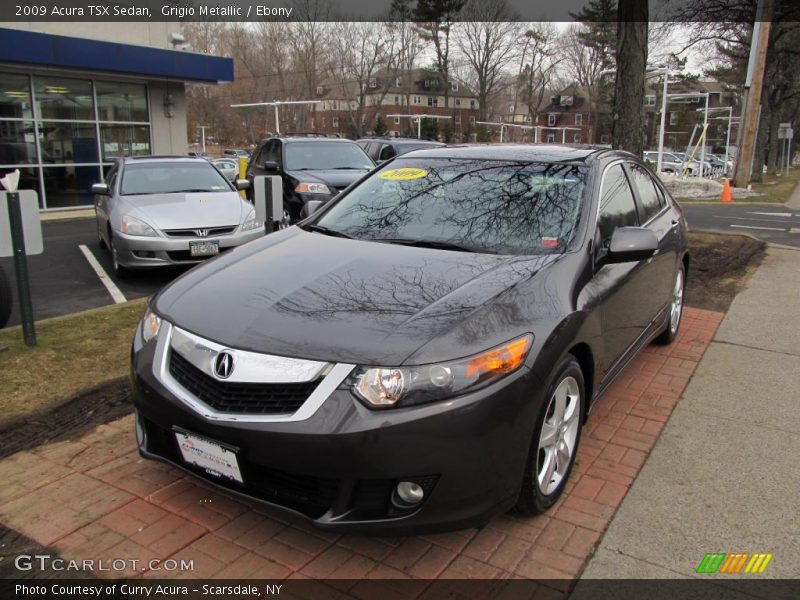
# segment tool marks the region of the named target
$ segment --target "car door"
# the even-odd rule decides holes
[[[599,301],[603,354],[599,362],[601,368],[600,381],[607,379],[629,350],[636,345],[645,332],[651,320],[654,306],[653,293],[649,286],[655,277],[653,264],[647,260],[612,264],[603,263],[602,258],[616,228],[628,226],[638,226],[640,222],[639,213],[629,179],[621,161],[607,166],[601,181],[595,239],[595,270],[591,286]]]
[[[660,319],[661,311],[665,309],[671,298],[680,247],[680,238],[678,230],[680,215],[667,204],[664,194],[648,169],[637,163],[630,162],[625,165],[633,184],[641,225],[651,230],[657,237],[659,244],[658,251],[651,260],[654,267],[653,272],[652,288],[657,295],[655,310],[652,319]]]

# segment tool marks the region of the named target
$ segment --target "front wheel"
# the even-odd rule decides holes
[[[544,512],[556,502],[563,492],[575,461],[581,433],[585,388],[583,373],[575,357],[568,353],[555,368],[556,374],[548,390],[545,403],[535,427],[516,511],[524,515],[535,515]]]
[[[683,265],[680,265],[677,272],[669,307],[669,317],[664,330],[653,342],[660,345],[667,345],[672,343],[677,336],[681,321],[683,310],[685,279],[685,270]]]

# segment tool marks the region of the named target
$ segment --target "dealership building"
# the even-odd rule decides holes
[[[182,48],[179,23],[0,23],[0,176],[17,168],[21,173],[20,189],[36,189],[43,211],[92,205],[91,185],[101,180],[116,158],[133,155],[162,154],[185,154],[187,150],[185,87],[192,84],[214,84],[233,81],[233,61],[229,58],[195,53]]]

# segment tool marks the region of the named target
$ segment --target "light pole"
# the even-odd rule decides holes
[[[205,135],[205,130],[210,127],[209,126],[203,125],[198,125],[197,128],[201,129],[202,151],[204,153],[206,152]]]

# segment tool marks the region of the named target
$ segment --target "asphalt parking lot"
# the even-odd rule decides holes
[[[150,296],[185,271],[184,267],[163,269],[135,274],[128,281],[113,278],[110,254],[98,245],[94,219],[77,219],[62,221],[43,222],[44,254],[29,257],[28,262],[35,320],[42,319],[108,305],[118,301],[123,301]],[[1,258],[0,264],[13,284],[13,261],[9,258]],[[15,293],[13,310],[9,326],[19,325],[18,305]],[[88,258],[92,256],[109,280],[108,288]]]

